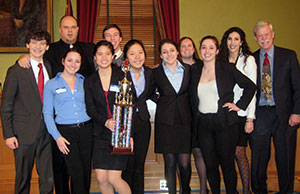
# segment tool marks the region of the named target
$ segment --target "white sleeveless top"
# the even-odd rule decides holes
[[[198,86],[198,93],[199,103],[198,108],[199,112],[206,114],[207,113],[217,113],[218,109],[218,103],[219,97],[217,89],[216,80],[211,81],[206,83],[199,83]]]

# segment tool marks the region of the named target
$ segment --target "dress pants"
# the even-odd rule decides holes
[[[276,111],[276,107],[263,106],[265,107],[259,107],[256,109],[256,113],[255,130],[251,133],[250,138],[251,156],[251,175],[252,189],[255,194],[268,194],[266,181],[267,179],[267,170],[268,164],[270,157],[270,152],[271,138],[273,138],[274,145],[275,149],[275,155],[276,165],[278,173],[279,189],[281,194],[289,194],[293,193],[294,182],[295,160],[296,141],[297,133],[297,127],[299,126],[291,127],[288,125],[288,121],[282,122],[279,118]]]
[[[91,174],[91,167],[92,145],[92,123],[90,122],[83,126],[69,125],[71,126],[65,125],[67,126],[61,125],[57,125],[59,131],[64,138],[70,142],[70,145],[67,145],[70,151],[67,155],[60,153],[62,154],[66,164],[68,172],[71,178],[72,184],[72,194],[89,194]]]
[[[51,139],[52,149],[53,169],[54,182],[55,192],[57,194],[70,194],[69,185],[69,176],[65,162],[63,157],[59,149],[58,148],[56,141],[52,138]]]
[[[133,128],[134,150],[134,155],[129,156],[126,168],[127,169],[122,172],[122,177],[129,185],[133,194],[144,194],[144,169],[145,161],[149,145],[150,136],[151,130],[151,126],[149,121],[147,121],[141,120],[138,113],[136,113],[133,117],[133,121],[134,125]]]
[[[235,161],[234,161],[236,145],[239,132],[238,129],[237,124],[234,124],[225,128],[221,126],[219,117],[215,114],[200,114],[198,119],[198,134],[197,138],[205,162],[206,168],[207,178],[211,188],[213,194],[220,194],[220,177],[219,166],[221,165],[222,170],[227,194],[236,194],[237,176],[235,168]]]
[[[41,194],[53,194],[53,181],[52,164],[51,145],[50,141],[50,137],[43,122],[42,121],[39,133],[36,139],[33,144],[28,145],[20,143],[18,148],[14,150],[15,162],[16,173],[15,188],[15,194],[30,194],[30,184],[34,162],[36,160],[36,166],[37,172],[39,176],[39,189]]]

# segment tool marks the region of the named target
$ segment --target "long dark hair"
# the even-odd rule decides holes
[[[229,58],[229,50],[227,44],[227,40],[229,36],[232,32],[237,32],[240,36],[241,41],[242,43],[241,48],[241,52],[245,57],[244,63],[246,64],[248,56],[252,54],[247,43],[246,38],[245,32],[240,28],[238,27],[232,27],[226,31],[223,36],[221,41],[220,50],[218,56],[218,57],[220,60],[228,62]]]

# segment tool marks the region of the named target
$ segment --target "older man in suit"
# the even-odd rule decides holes
[[[252,154],[251,162],[252,184],[252,189],[255,194],[267,194],[267,169],[270,156],[270,148],[271,138],[273,138],[275,149],[275,155],[278,177],[280,194],[293,194],[295,162],[295,156],[297,129],[300,122],[300,72],[299,63],[295,52],[287,49],[274,46],[273,42],[275,34],[271,24],[264,21],[260,21],[255,25],[254,30],[255,39],[260,47],[254,54],[257,66],[257,101],[256,114],[255,129],[250,137],[250,143]]]
[[[14,151],[16,175],[15,186],[15,194],[30,194],[30,183],[34,161],[36,161],[36,166],[39,177],[39,186],[41,194],[48,194],[53,193],[53,180],[52,165],[51,144],[49,135],[46,129],[42,113],[43,95],[43,89],[44,85],[51,75],[51,68],[48,62],[43,59],[43,55],[49,46],[50,40],[50,36],[48,32],[44,31],[38,31],[29,33],[26,39],[26,45],[29,50],[31,68],[21,68],[17,63],[8,69],[3,91],[1,112],[2,114],[1,120],[2,120],[3,135],[7,146]]]

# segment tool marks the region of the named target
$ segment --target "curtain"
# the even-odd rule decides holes
[[[177,42],[178,42],[180,37],[179,26],[179,5],[178,0],[154,0],[154,4],[156,13],[157,22],[160,32],[161,37],[171,39]],[[163,25],[163,30],[162,28]]]
[[[66,4],[66,8],[65,15],[72,16],[73,16],[73,11],[72,7],[71,0],[67,0]]]
[[[97,21],[98,12],[99,8],[100,5],[99,0],[77,0],[77,17],[79,28],[79,35],[78,40],[84,42],[93,42],[94,40],[95,33]]]

